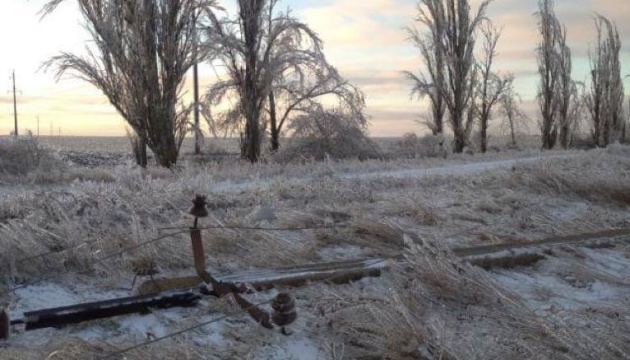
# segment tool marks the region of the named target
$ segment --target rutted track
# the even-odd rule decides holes
[[[476,162],[461,164],[433,167],[378,171],[360,173],[350,172],[343,172],[336,174],[340,179],[349,180],[363,180],[379,178],[414,178],[419,179],[431,176],[439,176],[452,175],[454,176],[472,174],[493,170],[509,169],[518,164],[525,164],[543,160],[569,158],[577,154],[542,154],[544,155],[512,159]],[[272,179],[257,179],[259,180],[248,181],[237,183],[230,181],[225,181],[214,183],[211,188],[212,191],[225,193],[238,192],[267,187],[272,184]],[[304,182],[313,181],[313,177],[288,177],[288,181]]]

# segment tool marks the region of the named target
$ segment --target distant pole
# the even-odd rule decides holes
[[[198,55],[197,42],[196,25],[197,21],[196,12],[193,14],[194,20],[193,25],[195,28],[194,35],[194,55],[193,76],[193,80],[194,112],[195,136],[195,140],[194,153],[198,156],[201,152],[200,143],[199,124],[200,120],[199,107],[199,86],[197,56]]]
[[[53,125],[52,121],[50,122],[49,123],[50,128],[49,132],[49,136],[52,137],[53,135]]]
[[[39,138],[40,134],[40,118],[38,114],[37,119],[37,135]]]
[[[14,69],[12,73],[13,87],[13,94],[14,114],[14,128],[15,126],[14,132],[14,136],[17,137],[18,135],[18,121],[17,108],[16,87],[15,71]]]
[[[200,145],[199,122],[200,124],[199,103],[199,93],[198,70],[198,66],[196,62],[193,67],[193,72],[194,94],[194,113],[195,135],[195,154],[198,155],[201,153]]]

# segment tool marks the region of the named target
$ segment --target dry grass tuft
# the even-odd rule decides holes
[[[534,314],[521,303],[518,295],[508,291],[500,285],[486,272],[469,264],[462,263],[444,246],[438,243],[405,235],[407,248],[404,261],[393,264],[387,278],[386,293],[372,298],[357,288],[335,289],[335,295],[320,312],[324,315],[319,321],[344,339],[348,345],[346,349],[353,358],[423,359],[565,359],[626,358],[629,353],[628,335],[620,332],[626,327],[614,322],[603,321],[591,316],[542,318]],[[578,327],[577,322],[590,321],[598,326],[590,328]]]
[[[630,160],[628,156],[602,150],[595,150],[591,153],[576,159],[554,159],[545,161],[538,164],[519,169],[514,173],[514,178],[517,183],[526,185],[538,191],[545,190],[560,194],[576,196],[604,204],[630,205]]]
[[[359,218],[351,221],[348,227],[350,232],[352,233],[351,242],[355,244],[364,246],[373,249],[379,256],[394,256],[398,255],[404,246],[403,239],[404,230],[401,227],[390,221],[378,219],[366,218]]]

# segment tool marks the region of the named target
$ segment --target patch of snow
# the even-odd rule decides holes
[[[327,261],[349,259],[353,259],[360,258],[365,256],[365,252],[363,248],[358,246],[352,245],[348,245],[346,246],[337,246],[325,247],[318,250],[317,253],[323,260]]]
[[[623,279],[630,279],[630,259],[625,257],[616,249],[580,249],[582,254],[586,254],[586,258],[572,257],[565,253],[558,257],[550,257],[539,262],[536,266],[511,270],[500,270],[492,272],[493,276],[502,284],[522,298],[526,306],[539,315],[543,316],[560,311],[568,311],[572,312],[592,308],[615,308],[621,304],[630,302],[630,288]],[[593,272],[606,274],[619,281],[607,282],[605,277],[599,277],[595,275],[591,277],[587,274],[574,274],[570,271],[580,265]],[[578,278],[586,280],[578,282]]]
[[[563,221],[570,221],[576,217],[579,214],[584,211],[588,210],[589,206],[586,202],[577,202],[575,203],[569,203],[564,205],[560,205],[555,207],[550,210],[552,216],[557,219]]]
[[[311,340],[304,338],[299,338],[292,339],[290,338],[283,343],[264,348],[255,359],[260,360],[317,360],[326,358],[326,354]]]

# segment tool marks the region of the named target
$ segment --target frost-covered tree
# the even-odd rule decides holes
[[[573,98],[577,95],[576,83],[571,78],[572,65],[570,49],[566,45],[566,32],[563,32],[563,37],[561,41],[560,54],[559,60],[560,64],[560,78],[558,84],[558,90],[557,94],[558,100],[557,116],[558,126],[558,134],[560,146],[565,149],[569,147],[575,126],[575,118],[569,116]]]
[[[623,111],[624,92],[620,68],[620,61],[619,56],[621,48],[621,43],[616,25],[602,16],[597,15],[595,19],[597,34],[597,42],[594,53],[590,55],[591,63],[591,85],[587,98],[587,106],[591,115],[592,133],[593,139],[596,145],[604,147],[616,140],[621,140],[625,130],[624,109]]]
[[[469,0],[455,0],[431,1],[421,0],[418,7],[420,12],[419,18],[421,23],[429,30],[427,36],[418,39],[421,52],[426,52],[425,60],[429,57],[428,66],[430,75],[415,76],[410,73],[405,73],[407,77],[415,82],[413,93],[436,98],[432,102],[434,110],[434,123],[437,127],[436,111],[439,111],[440,101],[444,102],[448,120],[454,136],[453,151],[460,154],[467,143],[476,113],[475,109],[472,103],[477,76],[474,53],[478,28],[486,18],[485,14],[491,0],[482,1],[476,12],[472,11]],[[439,64],[443,60],[443,81],[440,81]]]
[[[411,92],[411,96],[416,96],[420,99],[428,98],[431,109],[431,116],[424,124],[432,131],[433,135],[444,134],[444,119],[446,110],[445,101],[439,89],[445,87],[446,72],[444,53],[442,42],[446,28],[444,11],[444,7],[441,0],[420,0],[417,6],[418,17],[414,20],[425,28],[427,32],[422,32],[416,27],[409,27],[405,30],[409,33],[409,39],[420,52],[425,68],[416,74],[410,71],[403,71],[403,75],[413,84]]]
[[[542,137],[542,148],[551,150],[555,145],[558,138],[558,133],[569,129],[567,121],[569,104],[572,92],[571,67],[571,53],[566,43],[566,29],[561,24],[555,14],[554,0],[539,0],[539,10],[536,14],[538,18],[538,27],[541,37],[537,50],[538,72],[540,76],[540,80],[537,98],[541,115],[540,126]],[[563,133],[563,139],[568,139],[568,134]]]
[[[527,115],[521,110],[520,106],[522,103],[522,99],[514,90],[513,82],[511,82],[503,93],[500,99],[500,109],[504,118],[503,127],[507,127],[510,135],[511,144],[512,148],[517,146],[517,133],[526,129]]]
[[[497,53],[496,46],[501,34],[501,30],[497,28],[490,22],[486,22],[481,28],[483,36],[483,51],[482,59],[478,66],[478,70],[479,74],[475,90],[476,90],[475,99],[473,103],[479,118],[480,142],[480,149],[483,154],[487,151],[488,133],[489,123],[493,114],[493,110],[500,102],[503,95],[511,86],[513,79],[513,75],[501,76],[492,71],[493,62]]]
[[[274,80],[266,106],[270,131],[271,151],[274,152],[278,150],[280,145],[280,136],[287,122],[296,116],[307,115],[314,112],[321,112],[324,107],[324,100],[335,101],[344,107],[358,118],[363,120],[364,125],[367,122],[363,111],[365,104],[363,93],[356,87],[340,76],[336,69],[326,63],[323,58],[310,66],[301,66],[297,68],[280,75]]]
[[[275,11],[278,0],[238,0],[238,18],[219,17],[212,13],[212,26],[207,29],[205,36],[209,48],[213,49],[217,60],[226,70],[226,75],[209,88],[206,95],[206,102],[213,119],[232,128],[239,128],[244,121],[241,149],[243,157],[252,162],[257,162],[261,151],[263,131],[268,127],[271,135],[271,150],[277,150],[281,133],[287,121],[291,119],[294,112],[307,112],[319,107],[324,97],[334,97],[346,104],[362,109],[364,103],[362,94],[339,75],[335,69],[327,63],[323,53],[321,40],[308,26],[292,16],[289,11],[284,13]],[[212,108],[223,106],[230,101],[232,105],[214,115]]]
[[[292,136],[288,146],[281,151],[279,159],[284,160],[289,160],[309,158],[317,160],[323,160],[327,158],[339,159],[350,158],[366,159],[380,157],[380,151],[378,145],[368,137],[366,118],[360,113],[344,105],[330,109],[320,108],[297,116],[289,126]]]
[[[197,11],[215,6],[214,1],[202,0],[77,0],[78,5],[85,25],[93,40],[93,45],[87,46],[87,55],[83,56],[70,53],[63,53],[50,59],[46,65],[56,67],[58,78],[65,73],[69,72],[100,89],[137,135],[154,153],[160,166],[171,167],[176,163],[180,147],[187,130],[187,120],[191,107],[183,104],[181,100],[181,90],[185,75],[194,63],[206,57],[207,53],[203,51],[194,52],[194,29],[197,23]],[[63,0],[49,0],[43,8],[44,15],[53,12]]]

